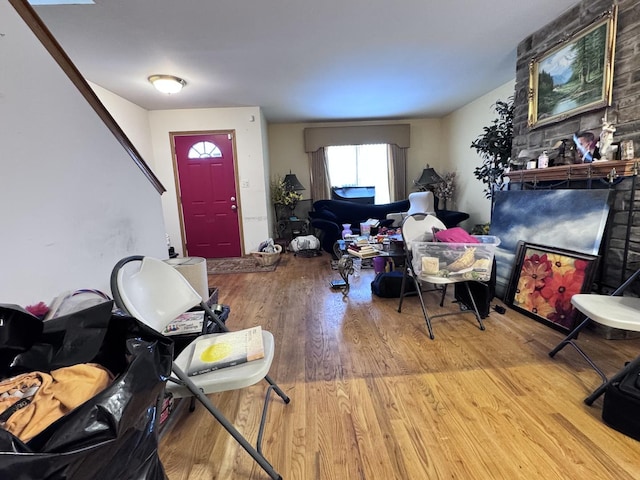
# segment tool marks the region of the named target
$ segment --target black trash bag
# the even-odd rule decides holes
[[[0,379],[5,378],[11,375],[9,368],[8,368],[14,358],[19,354],[26,351],[31,348],[34,342],[41,335],[43,328],[43,322],[20,306],[12,304],[0,304]]]
[[[173,342],[131,317],[111,315],[111,302],[107,302],[110,306],[101,308],[91,307],[93,328],[87,330],[102,339],[96,350],[96,341],[78,342],[84,336],[79,327],[72,333],[74,318],[87,317],[87,311],[48,321],[42,336],[37,346],[46,350],[46,339],[56,367],[72,365],[71,360],[98,363],[109,369],[115,376],[114,382],[103,391],[52,424],[26,443],[5,430],[0,429],[0,477],[18,480],[76,480],[97,479],[140,480],[165,480],[166,476],[158,455],[157,433],[158,403],[164,391],[164,384],[171,371]],[[23,366],[28,364],[30,352],[25,352]],[[64,344],[73,339],[74,345]]]
[[[16,356],[10,366],[12,375],[33,371],[49,371],[82,363],[92,362],[100,352],[110,323],[113,301],[105,301],[97,305],[46,321],[42,329],[42,333],[29,350]]]

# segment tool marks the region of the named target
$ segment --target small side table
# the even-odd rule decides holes
[[[333,247],[335,256],[339,259],[337,267],[340,275],[344,282],[344,286],[340,287],[344,297],[348,296],[350,287],[349,282],[349,275],[353,274],[354,271],[353,266],[353,257],[347,253],[347,243],[343,240],[339,240],[335,242]]]
[[[290,242],[294,237],[306,235],[309,233],[309,224],[308,220],[290,217],[290,218],[277,220],[277,228],[279,237],[286,239]]]

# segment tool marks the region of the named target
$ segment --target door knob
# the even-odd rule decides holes
[[[237,206],[236,205],[232,205],[231,208],[233,210],[237,210]]]
[[[236,200],[236,198],[232,196],[230,199],[230,201],[235,202]]]

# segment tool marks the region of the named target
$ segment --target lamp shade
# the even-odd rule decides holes
[[[185,85],[186,85],[186,81],[178,77],[170,75],[151,75],[148,79],[151,84],[160,92],[168,94],[172,94],[180,92]]]
[[[415,181],[416,184],[422,186],[427,186],[440,183],[444,181],[436,172],[434,168],[428,167],[423,169],[422,173],[419,179]]]
[[[305,187],[300,183],[295,174],[294,174],[290,173],[285,175],[283,181],[288,191],[300,191],[305,190]]]

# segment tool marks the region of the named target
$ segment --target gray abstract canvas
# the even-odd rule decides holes
[[[598,255],[609,211],[609,191],[598,189],[560,189],[556,190],[496,191],[494,207],[490,229],[490,234],[499,237],[501,242],[495,253],[496,263],[496,296],[503,299],[509,282],[515,259],[517,245],[519,241],[565,249],[587,254]]]

